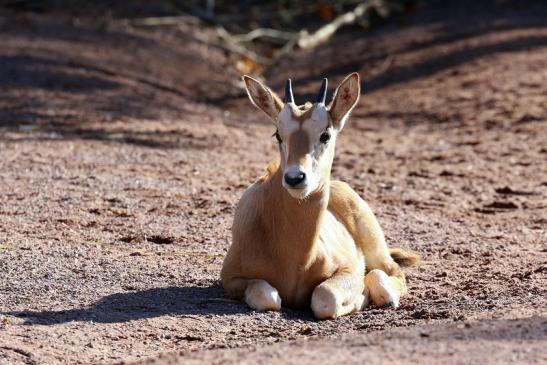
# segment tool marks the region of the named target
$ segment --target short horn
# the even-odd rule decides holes
[[[285,86],[285,102],[288,103],[294,103],[294,99],[292,89],[292,84],[291,79],[287,79]]]
[[[324,78],[318,95],[317,98],[316,103],[320,103],[325,104],[326,98],[327,88],[328,82],[327,78]]]

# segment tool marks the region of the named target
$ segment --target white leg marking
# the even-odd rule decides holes
[[[384,306],[389,305],[398,308],[400,297],[396,290],[392,286],[388,276],[383,270],[375,269],[369,272],[366,277],[365,282],[366,287],[369,291],[372,302],[377,306]]]
[[[319,285],[314,290],[312,295],[311,306],[313,312],[316,318],[320,319],[335,318],[339,315],[342,305],[338,299],[336,294],[329,288],[325,286]]]
[[[362,309],[367,299],[365,296],[359,293],[351,297],[344,302],[342,302],[343,298],[348,296],[327,286],[319,285],[312,294],[311,307],[315,317],[319,319],[333,319]]]
[[[270,310],[277,311],[281,310],[281,298],[279,295],[278,291],[267,282],[263,280],[252,280],[248,285],[245,292],[245,302],[252,308],[259,311],[266,311]]]

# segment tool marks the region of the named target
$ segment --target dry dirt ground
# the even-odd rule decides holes
[[[422,266],[408,270],[410,292],[398,310],[376,308],[332,321],[316,321],[309,312],[258,313],[225,298],[218,281],[221,264],[230,242],[230,226],[235,204],[246,186],[262,173],[266,163],[277,155],[272,126],[249,104],[238,87],[234,56],[226,53],[207,28],[183,25],[178,29],[135,30],[55,16],[1,16],[0,30],[0,364],[113,363],[138,361],[151,364],[268,363],[335,363],[340,361],[382,363],[545,363],[547,359],[547,242],[547,4],[535,1],[503,3],[489,10],[467,1],[455,8],[431,7],[373,32],[344,31],[318,50],[294,53],[265,73],[273,88],[280,91],[284,78],[293,77],[297,102],[314,93],[323,74],[335,85],[347,72],[360,71],[365,93],[339,141],[333,175],[350,183],[373,207],[392,246],[412,249],[424,256]]]

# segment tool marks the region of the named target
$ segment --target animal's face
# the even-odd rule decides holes
[[[293,198],[304,199],[310,194],[322,188],[329,179],[334,155],[334,150],[337,134],[342,128],[349,113],[357,102],[360,91],[358,74],[354,73],[348,76],[337,89],[332,102],[329,106],[325,106],[326,89],[327,83],[325,79],[315,103],[308,103],[298,107],[294,102],[290,80],[287,81],[285,103],[269,89],[258,81],[246,76],[244,77],[249,95],[254,104],[264,111],[275,122],[276,128],[275,136],[279,145],[280,157],[280,165],[283,172],[283,186]]]
[[[280,164],[284,174],[283,185],[293,197],[302,199],[318,189],[329,177],[334,154],[334,148],[337,130],[333,126],[324,104],[316,104],[306,110],[287,103],[278,115],[276,138],[279,144],[280,156]]]

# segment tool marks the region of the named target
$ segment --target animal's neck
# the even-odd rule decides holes
[[[329,197],[329,181],[324,182],[322,187],[302,201],[292,197],[282,185],[283,172],[279,167],[272,177],[266,195],[266,209],[273,209],[268,214],[272,220],[268,223],[274,225],[270,228],[275,232],[278,244],[289,246],[287,252],[296,253],[295,249],[299,248],[303,250],[311,250],[318,237],[323,217],[327,209]]]

